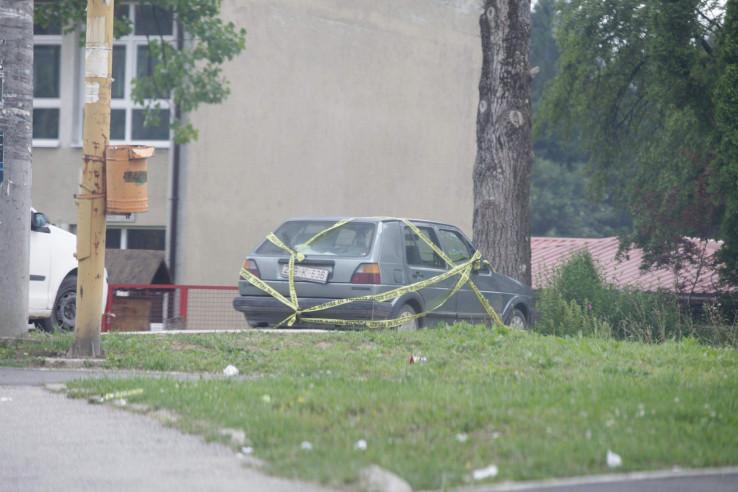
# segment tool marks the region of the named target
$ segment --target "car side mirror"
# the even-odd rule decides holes
[[[32,231],[48,233],[50,232],[48,225],[49,223],[47,217],[43,213],[37,212],[33,212],[31,218],[31,229]]]

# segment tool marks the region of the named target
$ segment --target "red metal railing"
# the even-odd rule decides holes
[[[248,328],[244,317],[231,306],[239,288],[232,286],[160,284],[110,284],[103,325],[103,331],[140,331],[164,329],[235,329]]]

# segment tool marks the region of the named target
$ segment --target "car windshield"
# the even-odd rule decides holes
[[[349,222],[310,241],[315,236],[335,223],[331,221],[289,221],[281,225],[274,234],[287,245],[297,251],[309,255],[328,255],[344,257],[359,257],[366,256],[370,253],[377,224],[362,222]],[[257,249],[256,254],[284,254],[283,250],[267,240]]]

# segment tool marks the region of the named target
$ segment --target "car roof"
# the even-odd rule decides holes
[[[355,217],[347,216],[309,216],[307,217],[295,217],[287,219],[283,222],[298,221],[314,221],[337,222],[341,220],[350,219],[357,222],[375,222],[373,223],[398,221],[403,218],[398,217],[376,216],[359,216]],[[432,220],[413,218],[405,218],[414,223],[425,223],[445,226],[456,227],[451,224]]]

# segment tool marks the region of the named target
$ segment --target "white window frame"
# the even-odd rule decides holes
[[[136,3],[122,3],[121,6],[127,7],[133,30],[130,34],[114,41],[113,46],[124,46],[126,51],[125,69],[126,79],[124,83],[124,97],[120,99],[111,99],[111,110],[126,110],[125,125],[125,139],[110,140],[110,144],[130,144],[149,145],[159,148],[168,148],[171,140],[133,140],[132,135],[132,126],[133,111],[144,109],[143,105],[135,104],[131,98],[132,80],[137,75],[137,59],[138,47],[148,45],[149,36],[135,34],[135,27]],[[169,99],[156,99],[150,101],[158,102],[161,110],[169,110],[171,120],[173,107]],[[172,35],[161,36],[162,40],[174,43],[177,25],[173,22]]]
[[[57,131],[57,138],[52,139],[32,138],[32,147],[59,147],[60,143],[59,136],[61,132],[62,117],[61,110],[61,84],[63,55],[62,34],[58,34],[48,35],[50,34],[38,35],[34,34],[34,47],[38,45],[54,45],[59,47],[59,74],[60,78],[59,97],[55,98],[33,98],[33,109],[57,109],[59,112],[59,119]]]

